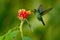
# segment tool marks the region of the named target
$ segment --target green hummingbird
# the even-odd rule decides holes
[[[37,19],[43,23],[44,26],[45,24],[43,20],[42,16],[49,12],[51,9],[52,11],[52,8],[46,9],[48,10],[43,10],[42,5],[40,5],[38,9],[34,9],[31,11],[35,13],[34,14],[37,18]]]

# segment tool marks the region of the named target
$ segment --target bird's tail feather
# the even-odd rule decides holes
[[[42,23],[45,27],[45,24],[42,18],[41,20]]]

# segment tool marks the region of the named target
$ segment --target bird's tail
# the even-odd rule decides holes
[[[45,27],[45,24],[42,18],[41,20],[42,23]]]

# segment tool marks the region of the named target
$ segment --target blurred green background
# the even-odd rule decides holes
[[[37,10],[40,4],[44,5],[43,6],[43,8],[44,10],[52,7],[53,9],[45,15],[44,14],[43,19],[46,25],[44,27],[43,25],[34,15],[32,12],[31,16],[30,14],[28,18],[27,18],[29,22],[30,23],[32,28],[31,29],[30,31],[28,24],[25,22],[23,25],[23,33],[24,37],[22,39],[25,40],[25,39],[28,40],[60,40],[60,0],[0,0],[0,40],[21,40],[21,33],[20,35],[19,26],[20,22],[17,17],[18,13],[19,8],[20,9],[24,9],[29,10],[27,9],[31,10],[36,8]],[[26,38],[27,38],[28,39],[26,39]]]

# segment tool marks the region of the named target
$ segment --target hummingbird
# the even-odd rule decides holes
[[[38,8],[39,9],[34,9],[30,12],[33,12],[37,19],[42,22],[42,23],[45,27],[45,24],[43,20],[42,16],[49,12],[49,11],[53,9],[51,8],[44,10],[43,9],[41,4]]]

